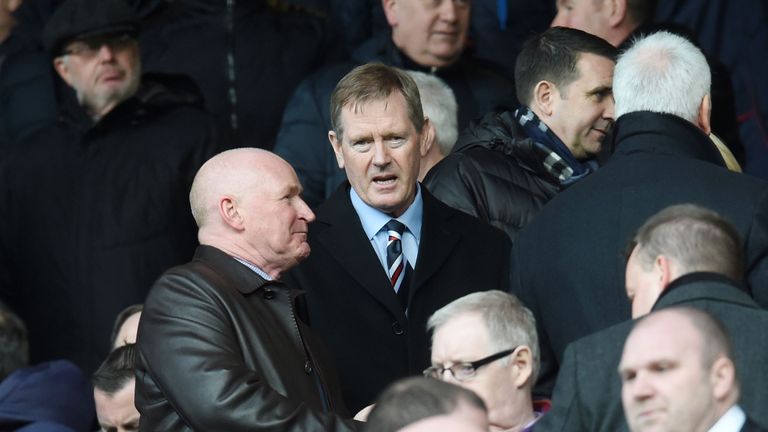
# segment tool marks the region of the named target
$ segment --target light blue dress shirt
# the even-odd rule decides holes
[[[386,261],[386,248],[388,240],[388,235],[384,227],[393,217],[369,205],[362,200],[352,187],[350,189],[350,196],[352,204],[362,224],[364,231],[379,259],[382,267],[386,273],[387,268]],[[423,214],[423,201],[420,187],[417,183],[416,195],[414,201],[404,213],[395,219],[404,224],[406,228],[401,239],[404,255],[411,267],[415,269],[418,256],[419,245]]]

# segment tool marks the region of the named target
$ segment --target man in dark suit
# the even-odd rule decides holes
[[[631,432],[669,431],[710,432],[720,431],[763,432],[767,430],[750,419],[739,405],[739,380],[727,331],[718,320],[706,312],[695,308],[676,307],[653,313],[636,324],[627,339],[619,367],[622,383],[622,401]]]
[[[192,262],[167,270],[153,286],[145,303],[140,321],[137,345],[135,403],[140,413],[140,430],[268,431],[353,431],[351,423],[335,414],[343,408],[311,335],[299,315],[299,294],[278,280],[281,274],[308,255],[307,226],[315,216],[299,196],[301,185],[289,164],[272,153],[259,149],[245,148],[223,152],[206,162],[195,177],[190,195],[191,209],[199,228],[198,236],[201,243]]]
[[[310,324],[328,345],[340,375],[344,397],[350,409],[356,410],[370,403],[386,385],[400,377],[419,374],[429,363],[429,348],[426,321],[433,312],[454,299],[478,290],[507,289],[509,242],[503,233],[441,203],[418,184],[420,149],[425,144],[428,120],[423,115],[416,84],[405,72],[381,64],[367,64],[353,70],[339,82],[332,96],[332,129],[329,136],[339,166],[345,169],[348,179],[319,210],[309,240],[313,254],[288,275],[296,287],[306,290]]]
[[[730,220],[745,240],[745,262],[750,293],[760,305],[768,304],[768,182],[726,170],[721,156],[707,136],[710,131],[709,69],[702,53],[684,38],[661,31],[641,40],[621,56],[615,68],[613,83],[617,121],[614,128],[616,150],[604,167],[555,197],[519,234],[513,247],[512,290],[536,316],[542,350],[542,365],[539,390],[546,394],[552,383],[566,346],[577,339],[628,319],[631,313],[623,289],[624,262],[622,252],[631,235],[648,217],[669,205],[690,202],[715,210]]]
[[[768,312],[760,308],[737,284],[743,273],[742,247],[736,229],[716,213],[693,205],[676,205],[663,210],[645,223],[634,238],[635,245],[626,268],[627,292],[631,300],[633,317],[637,318],[650,312],[678,306],[693,307],[705,310],[721,320],[730,333],[741,384],[741,404],[756,420],[765,424],[768,420],[768,375],[764,366],[768,360],[768,334],[758,330],[768,327]],[[613,432],[627,429],[621,405],[621,379],[614,371],[619,364],[623,343],[633,326],[633,321],[627,321],[571,343],[566,350],[555,389],[552,408],[537,425],[537,431],[570,431]]]

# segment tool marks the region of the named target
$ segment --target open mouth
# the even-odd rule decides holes
[[[372,181],[373,181],[374,184],[382,186],[386,186],[391,185],[395,183],[397,179],[397,177],[393,175],[384,175],[382,176],[378,176],[374,177]]]

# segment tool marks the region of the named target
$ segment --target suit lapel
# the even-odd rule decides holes
[[[430,194],[423,186],[421,190],[423,201],[423,216],[421,236],[419,244],[419,252],[410,289],[410,297],[412,298],[415,292],[428,281],[431,276],[437,271],[450,255],[460,238],[461,232],[454,227],[452,220],[453,211],[449,209]]]
[[[400,304],[383,268],[364,231],[358,216],[350,202],[348,186],[339,189],[318,212],[318,222],[328,226],[317,234],[317,240],[351,277],[391,312],[400,318],[404,318],[404,313]]]

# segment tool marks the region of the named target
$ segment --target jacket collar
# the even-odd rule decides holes
[[[725,163],[715,146],[703,132],[691,123],[675,115],[642,111],[622,115],[616,122],[614,128],[615,150],[614,157],[620,157],[640,153],[649,153],[668,156],[697,159],[725,167]]]
[[[207,245],[200,245],[196,250],[193,260],[203,262],[213,267],[224,277],[230,279],[231,285],[243,294],[250,294],[269,285],[280,283],[279,281],[267,281],[255,272],[223,251],[215,247]]]
[[[758,309],[757,303],[734,281],[720,274],[705,272],[696,272],[682,276],[671,283],[664,291],[651,309],[656,310],[663,308],[687,303],[693,300],[713,300],[736,304],[746,307]]]

